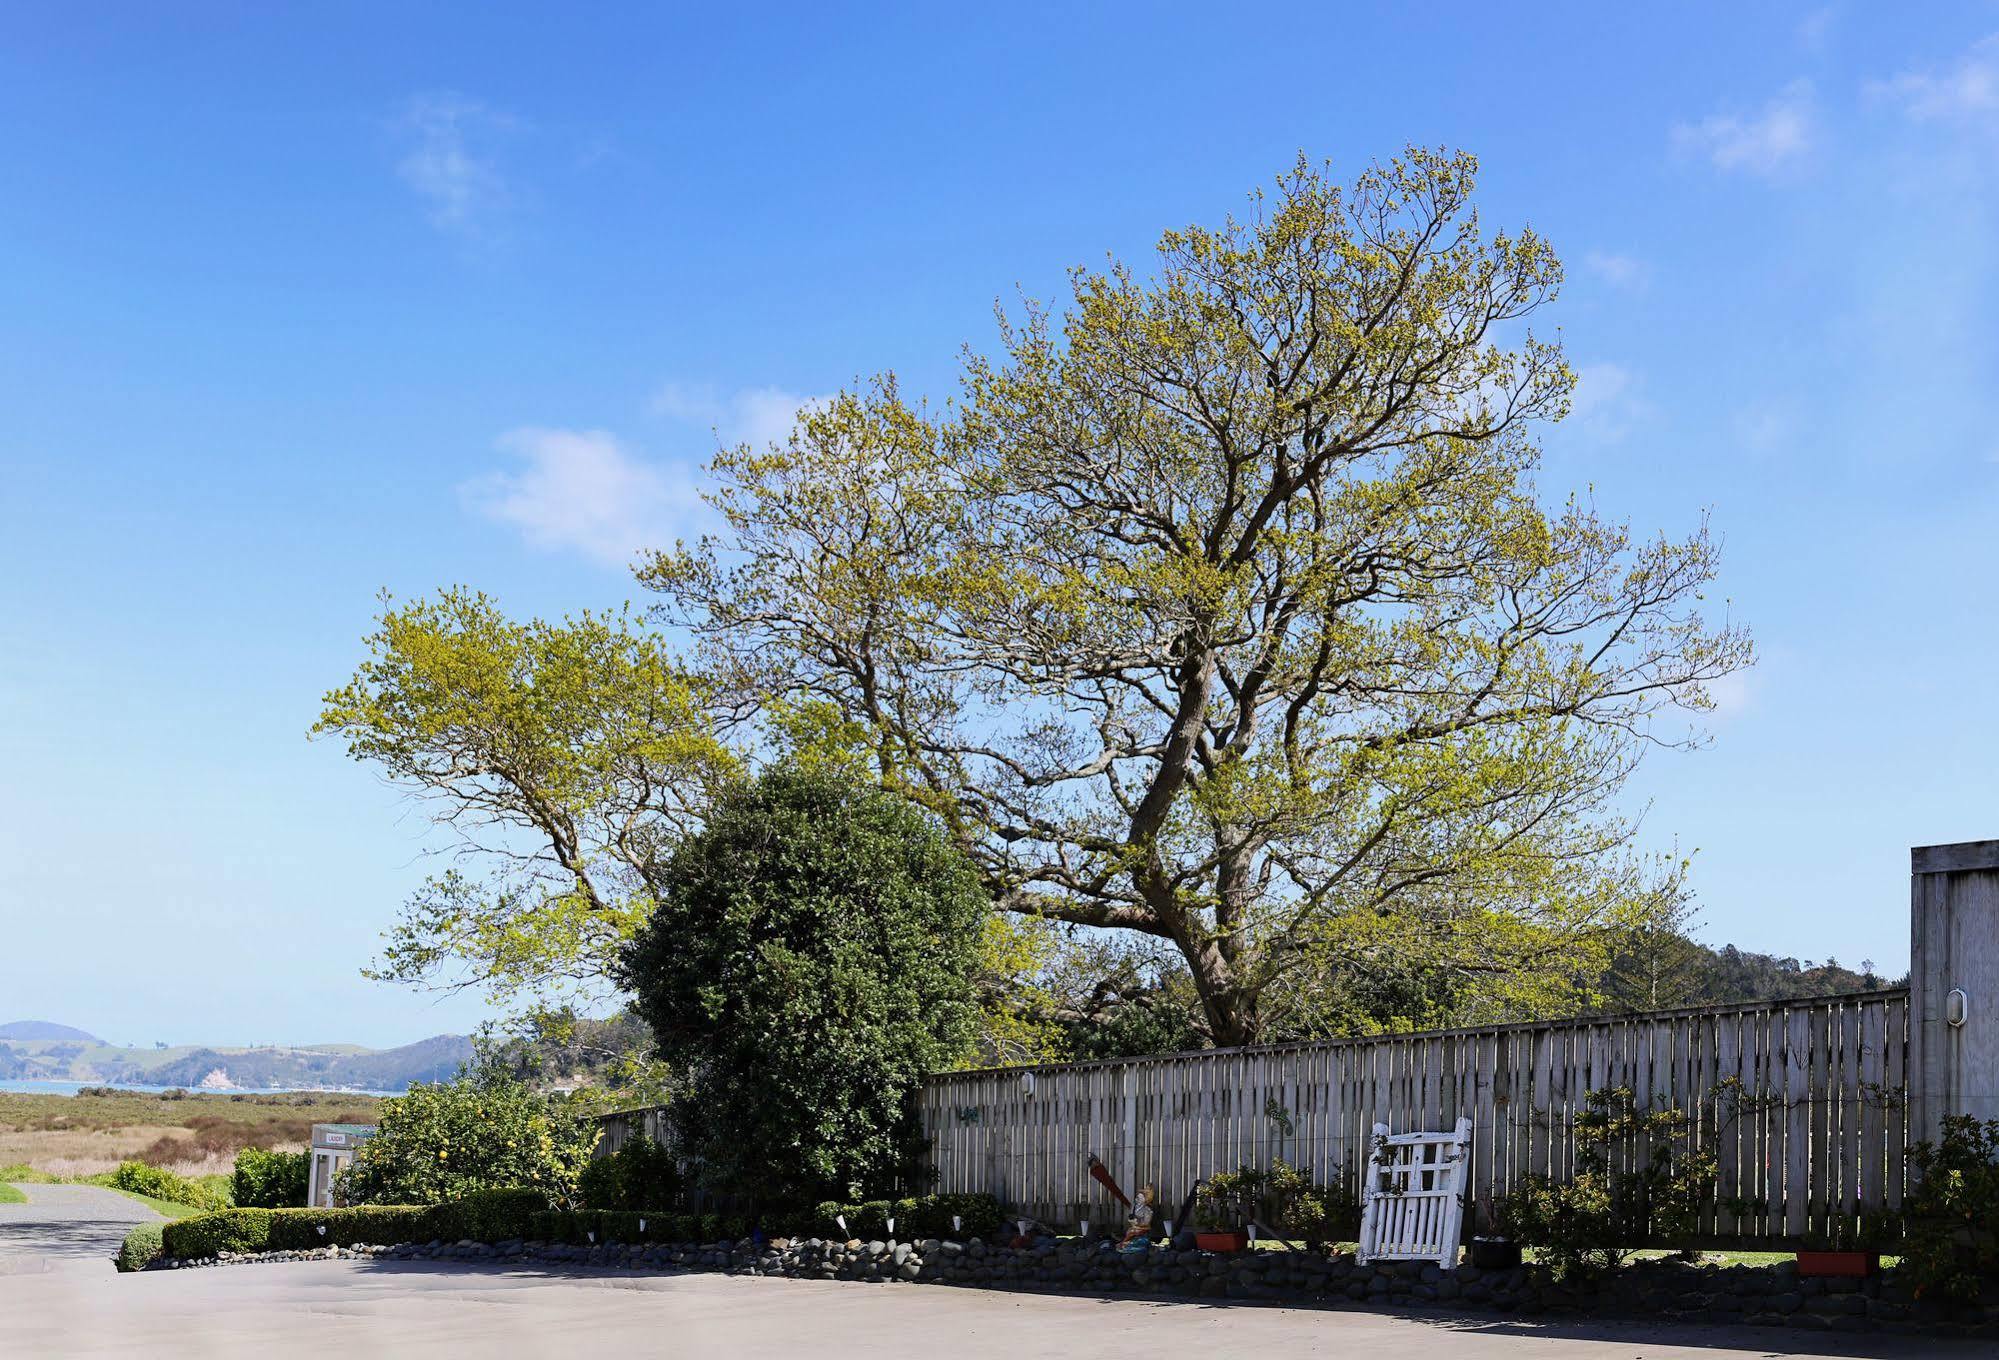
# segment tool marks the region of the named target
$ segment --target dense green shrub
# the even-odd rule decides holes
[[[125,1161],[106,1177],[105,1183],[114,1188],[207,1211],[230,1207],[229,1197],[214,1184],[194,1180],[142,1162]]]
[[[921,1079],[965,1051],[978,1013],[970,981],[989,904],[974,869],[923,811],[898,796],[852,782],[829,770],[780,766],[718,798],[701,833],[683,840],[656,881],[657,906],[620,960],[618,980],[635,996],[634,1009],[653,1029],[662,1058],[687,1077],[690,1089],[671,1106],[683,1148],[708,1184],[763,1204],[801,1204],[906,1186],[916,1172],[921,1141],[912,1095]]]
[[[494,1242],[528,1238],[531,1219],[549,1208],[548,1196],[536,1188],[506,1188],[475,1192],[459,1200],[431,1207],[428,1223],[430,1237],[449,1241],[466,1240]]]
[[[270,1211],[266,1251],[297,1251],[329,1246],[386,1245],[443,1238],[434,1217],[438,1206],[367,1205],[336,1209],[290,1208]]]
[[[579,1178],[579,1194],[584,1208],[605,1210],[669,1210],[679,1203],[683,1187],[678,1161],[669,1149],[651,1138],[634,1137],[612,1154],[594,1159],[583,1170]]]
[[[885,1238],[889,1233],[887,1222],[892,1216],[897,1223],[893,1234],[904,1241],[929,1237],[984,1236],[1007,1222],[1005,1210],[994,1197],[984,1194],[949,1194],[848,1204],[830,1201],[817,1205],[807,1225],[792,1230],[815,1236],[860,1239]],[[952,1217],[956,1216],[963,1226],[954,1230]],[[845,1217],[846,1231],[842,1233],[838,1218]]]
[[[459,1200],[481,1190],[533,1188],[555,1203],[570,1203],[599,1131],[563,1098],[542,1096],[506,1073],[482,1067],[451,1082],[413,1086],[406,1095],[382,1102],[377,1133],[360,1145],[341,1183],[345,1198],[353,1204],[436,1204]]]
[[[1696,1141],[1688,1114],[1677,1107],[1641,1111],[1628,1088],[1604,1088],[1587,1093],[1585,1109],[1574,1117],[1576,1160],[1573,1178],[1559,1182],[1543,1176],[1528,1177],[1497,1207],[1500,1227],[1519,1242],[1534,1247],[1559,1278],[1620,1264],[1633,1248],[1649,1244],[1682,1245],[1697,1227],[1699,1208],[1712,1197],[1718,1164],[1712,1150]]]
[[[212,1257],[223,1251],[242,1254],[269,1250],[272,1217],[276,1210],[251,1208],[216,1211],[168,1223],[162,1229],[164,1254],[181,1259]]]
[[[233,1201],[238,1207],[304,1207],[308,1195],[309,1155],[303,1152],[274,1151],[246,1146],[237,1153],[232,1180]]]
[[[1986,1284],[1999,1278],[1999,1122],[1958,1115],[1944,1118],[1937,1143],[1921,1142],[1909,1150],[1917,1179],[1903,1209],[1902,1266],[1920,1298],[1977,1300]]]
[[[151,1222],[137,1225],[126,1236],[115,1258],[116,1268],[123,1273],[143,1269],[163,1256],[162,1223]]]

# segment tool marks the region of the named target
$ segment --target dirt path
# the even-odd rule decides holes
[[[17,1187],[29,1198],[27,1204],[0,1204],[0,1274],[33,1273],[53,1268],[78,1267],[111,1271],[111,1260],[132,1224],[162,1220],[155,1211],[117,1192],[95,1186],[30,1184]]]

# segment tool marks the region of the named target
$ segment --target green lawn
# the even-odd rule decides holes
[[[0,1204],[19,1203],[26,1203],[26,1195],[12,1184],[0,1182]]]
[[[168,1219],[178,1219],[192,1216],[206,1211],[186,1205],[120,1189],[114,1186],[104,1187],[146,1206]]]

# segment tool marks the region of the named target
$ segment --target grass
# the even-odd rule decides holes
[[[25,1203],[27,1198],[24,1193],[13,1185],[5,1182],[0,1182],[0,1204]]]
[[[196,1093],[170,1099],[156,1093],[118,1091],[108,1095],[59,1096],[46,1094],[0,1093],[0,1165],[24,1164],[58,1177],[86,1176],[114,1168],[122,1160],[140,1160],[192,1176],[225,1172],[243,1146],[300,1148],[308,1141],[311,1124],[326,1122],[376,1122],[378,1098],[330,1093]]]
[[[178,1219],[193,1216],[207,1211],[182,1204],[112,1187],[103,1187],[152,1209],[163,1217],[169,1219]]]

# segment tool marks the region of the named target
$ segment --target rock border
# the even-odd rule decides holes
[[[1886,1331],[1940,1336],[1999,1337],[1999,1303],[1949,1304],[1919,1300],[1892,1273],[1860,1279],[1800,1278],[1794,1261],[1765,1266],[1693,1264],[1670,1259],[1634,1262],[1596,1280],[1560,1282],[1536,1266],[1484,1272],[1466,1263],[1450,1271],[1422,1261],[1359,1264],[1351,1254],[1275,1251],[1217,1254],[1169,1244],[1141,1254],[1120,1253],[1106,1243],[1044,1238],[1026,1247],[929,1239],[913,1242],[778,1238],[770,1241],[663,1244],[564,1244],[515,1239],[494,1244],[467,1241],[348,1246],[155,1262],[152,1270],[353,1258],[718,1273],[878,1283],[920,1283],[1021,1291],[1149,1298],[1259,1301],[1301,1306],[1420,1309],[1541,1318],[1584,1318],[1729,1324],[1845,1332]]]

